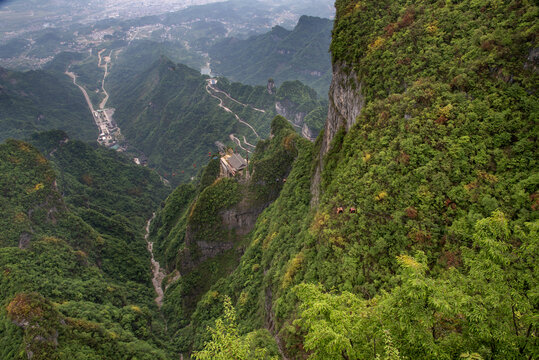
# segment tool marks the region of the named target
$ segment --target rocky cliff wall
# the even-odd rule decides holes
[[[333,64],[333,76],[329,92],[329,103],[328,114],[324,129],[322,142],[318,159],[318,163],[311,183],[312,203],[314,206],[318,203],[320,195],[320,180],[323,167],[323,159],[325,155],[329,151],[332,140],[339,129],[344,128],[347,132],[354,125],[365,103],[364,97],[362,94],[362,84],[354,70],[348,65],[339,61]]]
[[[181,273],[184,274],[191,271],[200,264],[209,259],[214,258],[231,249],[246,235],[253,229],[257,219],[260,214],[269,204],[259,205],[253,205],[245,198],[237,204],[230,208],[219,211],[219,216],[221,220],[219,227],[225,235],[217,241],[204,238],[199,235],[199,231],[189,224],[186,230],[185,240],[186,247],[181,256]]]

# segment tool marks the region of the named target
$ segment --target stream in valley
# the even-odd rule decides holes
[[[161,267],[159,262],[155,260],[153,249],[153,242],[149,242],[149,237],[150,227],[151,223],[155,217],[155,212],[152,216],[148,221],[146,226],[145,239],[147,243],[147,248],[151,255],[152,279],[152,283],[155,290],[157,294],[155,301],[158,307],[161,308],[163,303],[163,299],[164,293],[162,287],[162,282],[166,275]]]

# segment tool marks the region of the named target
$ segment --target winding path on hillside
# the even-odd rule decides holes
[[[249,127],[253,132],[256,137],[257,138],[261,138],[260,137],[256,131],[251,125],[244,121],[236,114],[230,109],[224,105],[224,100],[219,97],[213,94],[210,89],[215,90],[210,84],[209,79],[208,82],[205,88],[208,94],[214,98],[218,99],[219,100],[219,104],[218,105],[226,111],[234,115],[237,120],[241,123]]]
[[[233,135],[235,134],[230,134],[229,136],[232,141],[237,144],[240,148],[248,153],[250,153],[252,152],[241,145],[241,140],[235,136]]]
[[[164,294],[162,287],[162,282],[166,275],[164,271],[161,268],[159,262],[155,260],[153,249],[153,242],[149,242],[149,237],[150,227],[151,223],[155,217],[155,212],[152,216],[147,222],[145,235],[144,237],[147,244],[147,248],[151,255],[151,264],[153,277],[152,278],[152,283],[155,290],[157,294],[155,301],[158,307],[161,308],[163,304],[163,300]]]
[[[65,72],[65,74],[69,76],[73,80],[73,84],[77,86],[82,92],[85,98],[90,111],[92,115],[92,118],[94,115],[94,110],[93,105],[86,91],[81,85],[77,84],[76,80],[76,76],[77,77],[75,73],[69,71],[69,67]]]
[[[256,146],[252,144],[251,144],[248,142],[247,141],[245,136],[243,136],[243,142],[247,145],[253,148],[256,148]]]
[[[242,103],[237,100],[233,98],[226,92],[216,88],[211,85],[211,82],[209,85],[211,89],[215,91],[216,92],[224,94],[227,97],[231,100],[235,102],[240,105],[244,106],[245,107],[249,107],[256,111],[260,112],[265,113],[265,110],[256,108],[256,107]]]

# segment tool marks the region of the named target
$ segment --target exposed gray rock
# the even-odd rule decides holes
[[[333,78],[330,86],[329,95],[329,104],[328,115],[324,129],[322,142],[318,159],[318,163],[311,184],[312,199],[310,204],[314,205],[318,204],[320,193],[320,180],[323,169],[323,160],[324,156],[329,150],[332,141],[336,133],[343,127],[347,132],[355,123],[365,103],[364,97],[362,94],[362,84],[352,67],[341,62],[336,62],[333,66]]]
[[[302,112],[296,112],[291,109],[297,107],[297,105],[287,100],[281,102],[277,101],[275,104],[275,109],[278,114],[284,117],[288,120],[294,125],[298,127],[301,126],[306,115],[306,113]]]

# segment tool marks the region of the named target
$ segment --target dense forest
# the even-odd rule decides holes
[[[70,84],[71,80],[64,73],[64,67],[59,74],[52,71],[40,71],[19,72],[0,68],[0,141],[10,138],[24,138],[30,136],[33,132],[55,129],[62,129],[72,136],[85,141],[96,140],[98,133],[80,90]]]
[[[314,144],[298,145],[294,163],[278,198],[258,218],[235,271],[215,282],[197,304],[189,321],[181,322],[176,336],[181,351],[195,351],[195,358],[269,358],[277,347],[282,357],[298,359],[402,359],[406,358],[531,359],[539,355],[537,336],[538,242],[537,91],[537,5],[527,1],[433,1],[336,1],[337,13],[332,44],[334,78],[330,93],[330,110],[325,129]],[[166,292],[165,303],[180,305],[183,294],[172,287]],[[205,286],[215,278],[199,276],[195,286]],[[354,100],[361,111],[348,122]],[[176,200],[170,197],[164,209],[172,209]],[[178,318],[185,319],[186,310],[177,308]],[[274,145],[286,149],[289,140]]]
[[[149,257],[143,237],[144,225],[152,212],[169,190],[161,183],[158,176],[110,150],[92,147],[81,142],[70,140],[64,132],[56,131],[35,135],[30,140],[36,147],[27,142],[10,140],[0,145],[0,200],[2,209],[0,243],[0,300],[2,304],[0,315],[1,348],[0,355],[2,359],[30,358],[35,359],[122,359],[127,358],[150,359],[169,359],[170,351],[163,340],[164,325],[157,314],[148,268]]]
[[[299,80],[253,87],[218,77],[216,85],[196,71],[162,57],[156,62],[144,62],[132,53],[112,69],[110,88],[118,122],[129,139],[149,156],[150,163],[164,174],[190,167],[168,188],[156,172],[134,164],[125,155],[73,139],[69,132],[50,131],[0,143],[0,335],[1,359],[277,359],[493,359],[535,359],[539,357],[539,167],[537,163],[539,58],[539,6],[530,0],[433,0],[337,0],[331,43],[333,77],[327,102]],[[223,176],[224,161],[234,153],[234,142],[228,141],[216,156],[214,142],[233,133],[253,143],[246,167],[233,176]],[[147,225],[153,254],[164,270],[162,307],[156,304],[144,234]],[[305,124],[322,130],[313,143],[297,128]],[[234,112],[253,124],[260,137],[236,120]]]

